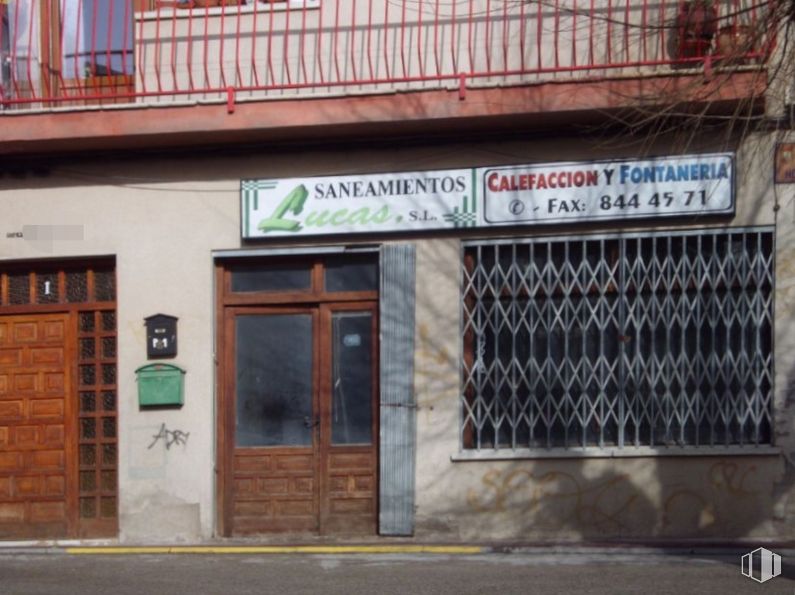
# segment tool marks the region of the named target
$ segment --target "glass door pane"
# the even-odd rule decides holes
[[[236,447],[266,446],[311,446],[313,431],[313,329],[312,314],[252,315],[237,316],[235,320],[236,345],[235,356],[236,382]]]
[[[331,377],[332,399],[331,413],[332,445],[361,444],[370,444],[372,440],[372,399],[373,393],[372,314],[368,312],[333,312],[332,317],[332,362]]]

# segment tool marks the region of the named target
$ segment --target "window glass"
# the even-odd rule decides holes
[[[265,265],[258,267],[249,267],[232,270],[232,292],[281,291],[298,291],[309,290],[311,286],[311,265],[299,264],[301,265]]]
[[[60,0],[63,13],[62,52],[62,65],[64,79],[72,79],[107,76],[128,75],[134,73],[133,40],[134,29],[132,3],[128,0]]]
[[[10,35],[11,29],[7,5],[0,2],[0,92],[4,93],[8,92],[8,86],[10,82],[10,48],[11,50]]]
[[[333,344],[332,359],[332,444],[369,444],[372,440],[372,393],[373,389],[372,350],[372,315],[368,312],[347,312],[332,314],[332,340]]]
[[[235,442],[238,447],[298,445],[310,445],[312,441],[312,396],[313,392],[312,317],[308,314],[289,315],[245,315],[236,317],[236,419]]]
[[[17,0],[13,2],[0,2],[0,35],[3,39],[0,43],[0,81],[8,92],[12,80],[22,83],[35,84],[39,79],[39,68],[27,68],[30,63],[36,63],[39,58],[39,3],[32,0]]]
[[[349,260],[340,260],[338,261],[330,261],[325,268],[325,290],[329,292],[356,291],[374,291],[378,289],[378,268],[376,262],[372,261],[353,262]]]

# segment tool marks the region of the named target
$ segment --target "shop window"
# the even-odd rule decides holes
[[[592,448],[752,446],[772,443],[774,250],[771,230],[747,230],[650,233],[637,236],[593,237],[465,243],[463,254],[463,359],[461,436],[463,449],[575,449]]]

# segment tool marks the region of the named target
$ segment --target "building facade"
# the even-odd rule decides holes
[[[765,83],[782,52],[767,5],[603,2],[584,7],[474,0],[459,3],[419,2],[88,2],[19,0],[0,4],[2,69],[0,289],[0,539],[115,538],[127,543],[180,542],[253,535],[400,536],[449,541],[787,541],[795,521],[791,434],[791,266],[795,241],[786,131],[776,132],[788,95]],[[746,121],[767,123],[752,130],[724,124]]]

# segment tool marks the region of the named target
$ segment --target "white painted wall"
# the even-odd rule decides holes
[[[115,255],[118,275],[119,476],[121,540],[127,542],[176,542],[210,538],[214,530],[214,286],[212,251],[239,248],[239,179],[381,172],[633,156],[630,146],[549,139],[537,142],[496,141],[481,144],[269,152],[254,149],[238,154],[93,159],[53,165],[47,177],[0,178],[0,261]],[[459,239],[414,239],[418,249],[416,386],[418,405],[417,495],[417,536],[448,539],[578,539],[596,537],[783,537],[793,528],[792,472],[781,456],[753,457],[593,459],[480,462],[452,462],[458,452],[459,320]],[[780,446],[787,455],[795,450],[790,394],[795,306],[795,194],[790,187],[772,188],[771,141],[754,138],[738,153],[738,208],[730,225],[777,224],[778,247],[776,308],[777,420]],[[187,370],[184,408],[177,410],[139,411],[134,370],[146,362],[143,317],[160,312],[179,317],[179,355],[173,362]],[[83,239],[41,243],[7,236],[27,225],[82,225]],[[169,429],[191,432],[187,444],[166,449],[161,442],[148,448],[163,422]],[[672,148],[658,144],[649,154],[676,153]],[[705,146],[691,148],[692,152],[715,149]],[[528,229],[527,234],[547,233],[542,229]],[[553,233],[585,231],[582,227]]]
[[[213,268],[210,250],[237,245],[237,179],[228,179],[220,169],[216,181],[183,181],[173,171],[190,164],[148,163],[144,166],[121,163],[98,162],[71,166],[45,179],[24,179],[18,183],[0,182],[0,210],[3,214],[0,253],[2,259],[41,259],[114,254],[117,260],[119,441],[119,480],[121,539],[127,541],[183,540],[211,536],[213,523],[213,326]],[[179,355],[171,362],[186,369],[184,408],[177,410],[142,411],[138,409],[135,370],[146,362],[144,317],[161,311],[179,317]],[[25,225],[82,226],[83,240],[32,241],[5,238],[7,232],[22,231]],[[162,441],[148,449],[163,422],[169,429],[190,432],[187,444],[166,449]]]

